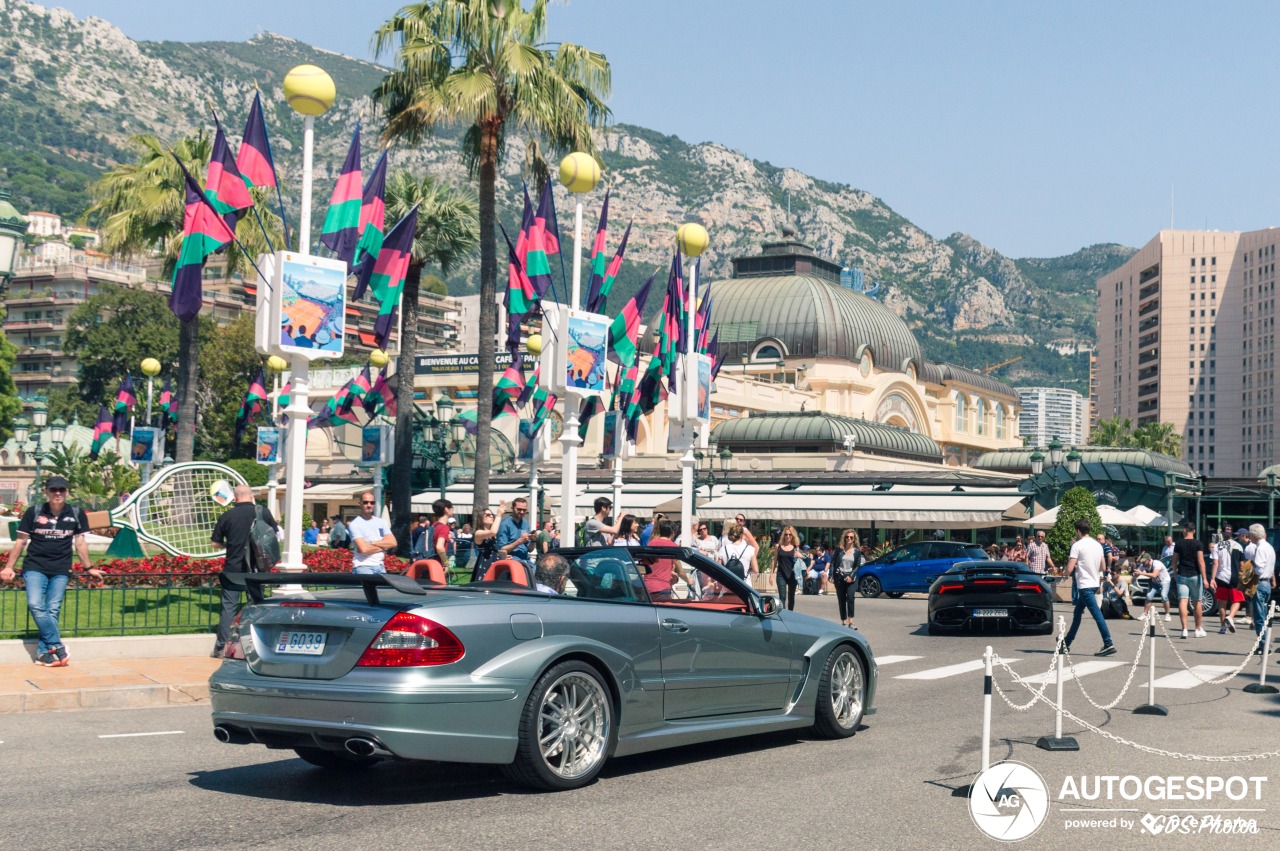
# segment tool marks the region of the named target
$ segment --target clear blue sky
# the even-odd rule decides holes
[[[697,141],[716,141],[763,160],[868,190],[936,237],[964,231],[1010,256],[1057,256],[1100,241],[1140,246],[1169,223],[1172,192],[1175,227],[1244,230],[1279,225],[1280,174],[1273,164],[1280,137],[1274,91],[1280,76],[1280,4],[1257,2],[888,2],[793,0],[578,0],[552,8],[550,39],[582,43],[605,53],[613,64],[613,118]],[[242,40],[264,29],[368,59],[368,34],[402,3],[325,0],[165,0],[162,15],[138,0],[62,0],[75,14],[103,16],[136,39]]]

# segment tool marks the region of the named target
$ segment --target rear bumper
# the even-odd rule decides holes
[[[992,626],[1019,629],[1036,629],[1052,623],[1052,603],[1034,604],[1017,603],[1005,601],[976,604],[969,602],[950,603],[931,609],[929,613],[930,623],[938,628],[959,629],[967,627]],[[1008,618],[975,618],[971,614],[975,608],[995,608],[1008,610]]]
[[[341,751],[346,740],[354,738],[370,739],[395,758],[455,762],[508,764],[515,758],[517,728],[525,697],[516,684],[452,682],[434,686],[345,687],[322,681],[273,678],[255,675],[245,663],[227,661],[210,679],[213,726],[222,726],[236,734],[235,740],[259,743],[274,748],[313,747]]]

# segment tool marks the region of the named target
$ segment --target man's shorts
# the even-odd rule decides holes
[[[1190,605],[1202,600],[1203,591],[1203,582],[1201,576],[1197,575],[1193,576],[1184,576],[1178,575],[1177,582],[1179,600],[1186,599]]]
[[[1159,595],[1159,599],[1164,603],[1168,603],[1169,599],[1170,581],[1167,579],[1154,582],[1154,586],[1153,590]],[[1148,599],[1154,599],[1149,592]]]

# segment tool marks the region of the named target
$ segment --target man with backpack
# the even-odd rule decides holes
[[[254,554],[255,524],[264,523],[273,533],[279,529],[277,522],[266,508],[255,504],[253,490],[247,485],[237,485],[234,491],[234,505],[219,518],[211,536],[213,546],[226,549],[223,571],[219,576],[222,593],[221,609],[214,648],[211,656],[216,658],[221,656],[240,604],[240,589],[230,584],[224,574],[270,569],[274,564],[260,563]],[[278,559],[278,544],[275,552]]]

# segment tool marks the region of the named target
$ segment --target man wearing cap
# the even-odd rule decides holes
[[[87,517],[83,511],[67,504],[68,482],[63,476],[49,476],[45,484],[46,502],[28,507],[18,526],[18,540],[9,553],[6,565],[0,572],[0,581],[9,582],[15,578],[14,568],[23,551],[29,549],[22,569],[29,611],[38,631],[36,664],[46,667],[65,667],[69,661],[68,653],[62,642],[58,627],[58,620],[73,562],[73,547],[83,570],[100,581],[103,574],[91,565],[86,535],[89,531]]]

